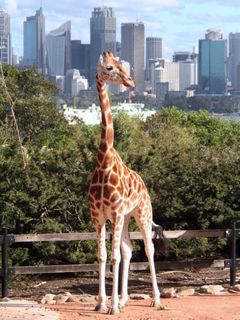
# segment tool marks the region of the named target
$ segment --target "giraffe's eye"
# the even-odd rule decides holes
[[[106,70],[109,71],[113,70],[113,67],[112,66],[108,66],[107,65]]]

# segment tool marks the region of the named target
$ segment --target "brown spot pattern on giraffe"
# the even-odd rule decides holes
[[[110,175],[109,182],[111,185],[116,186],[117,186],[119,182],[119,178],[118,177],[115,173],[111,173]]]
[[[101,186],[95,185],[91,185],[89,191],[95,200],[96,201],[101,199],[101,194],[102,190]]]
[[[106,199],[109,199],[114,192],[115,192],[115,188],[109,185],[104,185],[103,193],[103,197]]]

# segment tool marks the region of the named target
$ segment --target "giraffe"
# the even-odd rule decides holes
[[[151,275],[153,294],[152,306],[160,307],[160,293],[158,288],[154,263],[154,249],[152,239],[152,225],[156,227],[152,219],[152,208],[149,194],[145,185],[142,179],[137,173],[126,166],[117,152],[114,147],[114,133],[113,122],[109,99],[106,89],[106,81],[119,83],[131,88],[135,86],[134,82],[131,77],[125,73],[118,61],[111,52],[105,51],[99,60],[96,78],[97,87],[102,115],[101,134],[100,144],[97,156],[96,166],[90,183],[88,195],[91,218],[96,230],[98,242],[99,280],[99,291],[98,300],[95,311],[107,311],[106,300],[105,281],[106,261],[107,257],[105,241],[105,224],[108,219],[112,224],[112,254],[113,278],[111,303],[108,314],[117,314],[121,308],[125,305],[128,299],[128,275],[129,265],[132,253],[132,248],[128,232],[128,226],[131,217],[134,217],[142,233],[144,241],[146,254],[148,258]],[[120,301],[118,295],[118,281],[119,265],[121,257],[120,248],[121,248],[123,261],[122,282]]]

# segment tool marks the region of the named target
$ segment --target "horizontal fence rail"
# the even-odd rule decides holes
[[[28,234],[14,235],[8,234],[12,239],[11,241],[15,243],[40,242],[75,241],[93,240],[97,240],[97,234],[94,232],[84,233],[80,233],[74,232],[72,233],[59,233],[37,234]],[[196,238],[205,237],[209,238],[214,237],[224,237],[231,231],[229,230],[215,229],[217,230],[190,230],[168,231],[163,231],[164,235],[167,239],[190,238]],[[132,240],[142,240],[143,238],[141,232],[129,232],[130,238]],[[106,240],[111,240],[111,233],[106,233]],[[2,242],[3,236],[0,236],[0,243]],[[154,238],[154,232],[153,235]]]
[[[98,271],[98,264],[81,264],[33,266],[8,266],[8,248],[13,243],[53,242],[64,241],[78,241],[97,240],[97,235],[95,232],[81,233],[76,232],[66,233],[31,234],[23,234],[19,235],[11,234],[7,234],[7,230],[4,228],[1,236],[0,234],[0,242],[2,246],[2,267],[0,270],[0,275],[2,279],[2,297],[8,297],[8,277],[13,275],[28,274],[76,273],[93,272]],[[206,238],[231,237],[231,259],[226,260],[196,261],[179,262],[173,261],[167,261],[155,262],[156,268],[158,270],[175,270],[181,268],[221,267],[226,267],[230,268],[230,284],[234,286],[236,277],[236,268],[240,265],[240,261],[236,257],[236,240],[240,235],[240,229],[236,229],[236,224],[233,224],[232,229],[222,230],[224,229],[206,230],[184,230],[164,231],[164,236],[168,239],[195,238]],[[138,271],[149,270],[148,262],[132,262],[130,265],[130,271]],[[141,232],[129,232],[130,240],[142,240],[143,238]],[[107,232],[106,235],[106,240],[111,240],[111,233]],[[106,270],[111,271],[111,265],[107,263]],[[155,233],[153,231],[153,238],[155,237]]]

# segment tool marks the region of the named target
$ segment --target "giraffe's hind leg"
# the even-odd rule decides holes
[[[151,306],[158,307],[160,306],[160,293],[158,287],[155,268],[154,261],[154,246],[152,240],[152,218],[151,206],[146,206],[142,205],[144,206],[139,207],[135,216],[136,221],[140,229],[143,236],[145,248],[145,251],[148,258],[150,271],[151,273],[152,286],[153,294]]]

